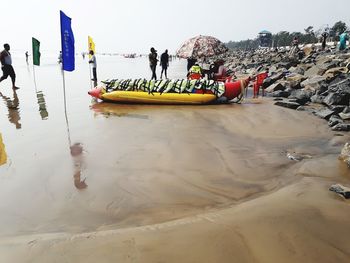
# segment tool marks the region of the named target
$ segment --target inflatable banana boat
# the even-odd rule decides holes
[[[238,80],[231,82],[218,82],[211,80],[189,80],[185,79],[167,80],[125,79],[115,79],[111,80],[103,81],[103,86],[94,88],[87,93],[95,98],[108,102],[127,103],[160,104],[207,104],[225,101],[229,101],[235,99],[241,100],[245,89],[249,83],[249,79]]]

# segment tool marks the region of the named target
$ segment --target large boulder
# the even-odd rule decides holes
[[[286,98],[290,96],[290,92],[286,90],[278,90],[273,92],[272,91],[272,96],[275,97],[281,97]]]
[[[348,93],[343,92],[335,93],[331,92],[324,98],[323,103],[329,106],[330,105],[349,105],[350,94]]]
[[[350,124],[340,123],[332,127],[332,130],[335,131],[350,131]]]
[[[331,128],[332,127],[340,123],[343,123],[343,120],[336,115],[332,115],[329,119],[328,124]]]
[[[329,87],[329,91],[333,92],[342,93],[346,93],[350,94],[350,79],[349,77],[344,79],[337,82],[332,82],[330,86]]]
[[[312,77],[316,75],[323,75],[327,69],[325,69],[319,66],[320,65],[316,65],[307,70],[304,74],[306,77]]]
[[[318,90],[323,83],[325,83],[326,79],[325,77],[318,75],[316,75],[304,81],[300,84],[302,88],[307,87],[307,86],[315,90]]]
[[[348,165],[349,168],[350,166],[350,144],[348,143],[346,143],[341,151],[341,153],[338,158],[340,158],[338,159],[344,162]]]
[[[301,106],[300,104],[296,102],[284,101],[278,101],[274,103],[276,104],[275,105],[288,108],[292,109],[296,109],[300,106]]]
[[[284,82],[280,82],[273,84],[269,86],[269,87],[264,90],[267,92],[274,92],[280,90],[285,90],[286,88],[286,83]]]
[[[346,67],[334,67],[336,68],[332,68],[326,71],[323,76],[327,78],[328,80],[333,79],[339,75],[341,74],[345,74],[349,72],[348,68]]]
[[[284,79],[287,83],[288,81],[288,86],[295,89],[301,88],[300,84],[305,80],[308,78],[304,76],[299,74],[289,74],[291,75],[287,75]]]
[[[313,95],[313,93],[312,91],[304,90],[292,90],[290,95],[289,98],[296,99],[296,102],[302,105],[303,105],[310,101],[310,99]]]
[[[329,109],[322,109],[324,110],[317,111],[315,114],[319,117],[327,120],[334,114],[335,114],[335,112]]]

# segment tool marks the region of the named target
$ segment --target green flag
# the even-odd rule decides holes
[[[40,64],[40,57],[41,55],[39,50],[40,48],[40,42],[36,39],[32,37],[32,47],[33,61],[33,65],[35,65],[39,66]]]

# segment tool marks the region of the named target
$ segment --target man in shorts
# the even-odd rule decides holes
[[[0,82],[6,79],[7,79],[8,76],[10,76],[12,81],[12,87],[14,90],[19,89],[19,88],[15,86],[15,82],[16,76],[15,72],[12,66],[12,60],[10,52],[9,53],[10,48],[9,44],[4,44],[4,49],[0,54],[0,59],[2,66],[3,75],[0,79]]]

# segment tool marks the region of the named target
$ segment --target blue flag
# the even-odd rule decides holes
[[[61,42],[62,56],[62,60],[63,70],[70,71],[74,71],[75,67],[75,56],[74,37],[73,32],[71,28],[71,20],[72,19],[67,16],[61,11],[60,12],[61,34]]]

